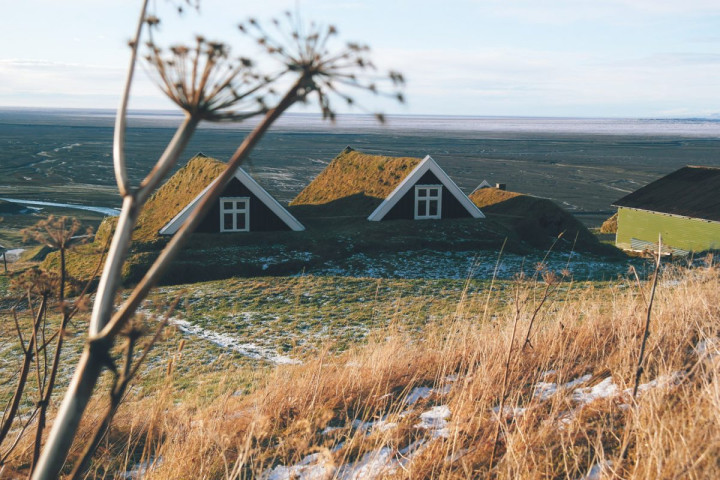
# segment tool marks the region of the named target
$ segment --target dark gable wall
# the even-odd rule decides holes
[[[288,226],[242,183],[237,178],[233,178],[223,192],[220,197],[250,197],[250,231],[266,231],[291,230]],[[206,217],[196,230],[197,232],[210,233],[220,233],[220,213],[219,200],[217,200],[212,207]]]
[[[407,219],[414,219],[415,185],[439,185],[443,183],[430,171],[427,171],[395,205],[385,216],[382,220]],[[441,216],[443,219],[450,218],[466,218],[471,216],[465,207],[449,192],[447,188],[443,184],[442,193],[442,207]]]

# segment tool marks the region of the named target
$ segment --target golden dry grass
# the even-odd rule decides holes
[[[139,217],[133,236],[134,241],[150,241],[157,238],[159,230],[185,207],[225,169],[225,164],[217,160],[199,155],[193,158],[154,193],[147,203]]]
[[[476,190],[469,195],[469,198],[481,209],[488,206],[497,204],[504,201],[521,196],[524,194],[510,191],[502,190],[492,187],[488,187]]]
[[[643,383],[650,382],[634,402],[627,390],[632,386],[646,310],[647,286],[624,280],[610,287],[569,290],[570,284],[563,285],[540,307],[529,345],[522,346],[531,316],[542,300],[545,286],[541,281],[519,280],[509,302],[485,294],[463,300],[456,314],[428,326],[417,336],[389,328],[379,332],[370,343],[339,356],[324,354],[306,364],[259,372],[257,386],[250,394],[234,395],[231,388],[211,402],[201,396],[173,406],[168,393],[153,405],[162,415],[148,416],[130,401],[116,424],[116,434],[139,438],[151,431],[155,442],[149,456],[158,460],[146,478],[267,478],[274,467],[278,478],[302,478],[315,468],[313,478],[432,478],[581,479],[593,468],[605,472],[596,478],[720,478],[720,339],[720,272],[713,266],[664,273],[655,301]],[[491,455],[498,416],[493,410],[501,401],[503,371],[515,319],[518,327],[512,358],[498,452],[491,467]],[[418,427],[425,412],[444,404],[449,410],[447,438]],[[349,469],[389,451],[396,468],[369,472]],[[411,406],[403,400],[417,387],[433,387],[435,392]],[[486,318],[466,318],[467,302],[488,303]],[[543,396],[543,382],[560,386],[555,394]],[[418,440],[422,449],[402,455],[397,453]],[[366,431],[353,422],[385,421]],[[154,421],[140,429],[139,414]],[[581,400],[579,395],[596,392],[595,400]],[[584,381],[566,384],[585,375]]]
[[[603,223],[600,228],[600,233],[617,233],[618,224],[617,220],[619,214],[615,213],[605,221]]]
[[[352,149],[348,147],[336,157],[329,164],[314,180],[293,199],[290,206],[324,204],[358,194],[379,199],[385,199],[422,159],[409,157],[394,157],[366,154]]]

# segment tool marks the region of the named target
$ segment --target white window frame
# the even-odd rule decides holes
[[[414,214],[414,220],[435,219],[442,219],[442,193],[443,185],[415,185]],[[430,215],[429,210],[430,200],[437,200],[437,211],[435,215]],[[419,206],[421,202],[425,202],[425,215],[419,215]],[[420,190],[426,190],[426,195],[420,196]],[[430,195],[430,191],[438,192],[436,195]]]
[[[248,232],[250,229],[250,197],[220,197],[220,232]],[[245,228],[241,229],[237,228],[237,213],[245,213]],[[224,215],[226,214],[232,214],[233,222],[232,229],[225,228]],[[236,203],[241,201],[245,202],[245,208],[238,208]],[[229,209],[226,209],[225,202],[233,202],[233,207]]]

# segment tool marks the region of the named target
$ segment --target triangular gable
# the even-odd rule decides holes
[[[379,221],[383,219],[398,202],[420,179],[426,172],[431,171],[443,185],[459,202],[468,212],[474,218],[486,218],[480,210],[461,190],[433,159],[428,154],[384,200],[367,219],[371,221]]]
[[[293,231],[302,231],[306,228],[245,171],[241,168],[237,168],[234,178],[241,182],[248,189],[259,199]],[[217,178],[201,192],[169,222],[165,226],[160,229],[159,233],[163,235],[168,235],[176,233],[187,218],[195,209],[201,200],[215,183]]]
[[[470,196],[471,195],[477,191],[486,188],[492,188],[493,186],[485,179],[471,192]]]

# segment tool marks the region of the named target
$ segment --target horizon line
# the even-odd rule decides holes
[[[456,114],[410,113],[393,113],[383,114],[386,118],[412,117],[459,118],[490,119],[588,119],[629,120],[701,120],[720,121],[720,112],[705,115],[633,116],[596,116],[540,115],[504,115],[500,114],[488,115]],[[98,112],[114,114],[118,109],[106,107],[48,107],[26,106],[10,106],[0,105],[0,111],[24,110],[45,111],[73,111]],[[152,114],[183,117],[183,112],[178,110],[156,109],[129,109],[127,114],[134,115]],[[374,118],[375,114],[369,113],[345,112],[336,115],[343,116]],[[322,115],[318,112],[285,112],[283,116],[311,116]]]

